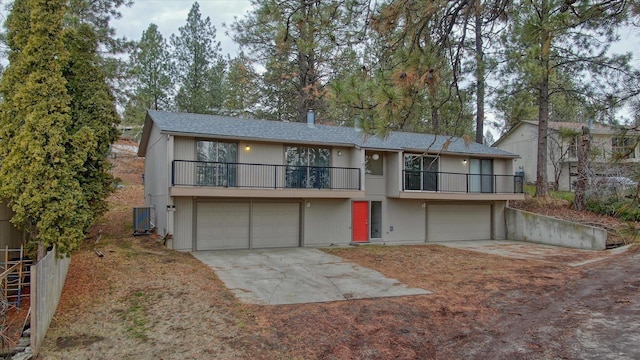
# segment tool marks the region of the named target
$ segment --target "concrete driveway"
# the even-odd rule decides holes
[[[355,264],[313,248],[287,248],[287,249],[192,252],[193,256],[212,268],[225,285],[242,301],[247,303],[275,305],[305,303],[339,301],[344,300],[431,294],[426,289],[410,288],[394,279],[388,278],[376,271]]]

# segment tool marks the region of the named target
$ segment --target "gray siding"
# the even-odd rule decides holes
[[[515,174],[513,170],[513,160],[511,159],[494,159],[493,163],[494,165],[494,174],[501,175],[513,175]]]
[[[331,155],[331,166],[336,167],[360,167],[358,166],[353,166],[353,159],[355,156],[353,148],[337,147],[333,147]],[[338,152],[342,153],[338,156]]]
[[[251,219],[250,213],[251,205],[249,202],[197,202],[196,227],[196,250],[241,249],[245,249],[249,248]]]
[[[284,162],[284,146],[281,144],[242,142],[238,143],[238,163],[282,165]],[[258,172],[256,168],[246,167],[240,167],[238,170],[238,180],[237,184],[242,187],[260,186],[274,187],[278,184],[284,184],[284,172],[280,169],[273,167],[266,166],[260,168]],[[247,145],[251,148],[246,150]]]
[[[168,230],[167,217],[167,211],[166,207],[168,203],[169,179],[170,169],[167,157],[168,152],[167,147],[168,143],[167,136],[161,134],[158,128],[154,126],[151,131],[149,142],[149,148],[147,149],[145,161],[145,205],[152,208],[151,215],[151,221],[155,225],[158,235],[165,236]]]
[[[167,242],[168,247],[175,250],[186,251],[191,251],[193,248],[193,200],[189,197],[176,197],[174,200],[176,210],[173,214],[173,220],[175,225],[173,239],[169,242]]]
[[[287,247],[295,247],[300,246],[300,203],[270,203],[254,202],[252,206],[251,225],[252,229],[251,236],[252,241],[251,246],[255,248]]]
[[[469,164],[468,157],[448,156],[440,156],[439,160],[440,172],[457,173],[469,173]],[[464,162],[465,158],[467,161],[466,163]]]
[[[365,192],[366,196],[372,196],[379,195],[384,196],[386,191],[386,183],[387,185],[386,177],[382,176],[365,175]]]
[[[238,162],[242,163],[261,164],[267,164],[280,165],[284,164],[284,144],[263,143],[245,142],[243,141],[238,144]],[[251,150],[247,151],[245,147],[249,145]]]
[[[425,232],[425,208],[422,208],[422,200],[394,199],[390,198],[383,202],[383,218],[382,239],[386,242],[413,243],[418,242],[425,242],[426,237]]]
[[[394,197],[398,197],[402,186],[402,180],[404,164],[403,159],[403,154],[399,152],[395,153],[390,153],[385,156],[386,161],[385,172],[385,176],[387,180],[387,196]]]
[[[351,241],[351,201],[347,199],[310,199],[303,202],[304,223],[303,221],[304,233],[303,238],[304,246],[328,246],[332,244],[341,245],[348,245]]]
[[[174,141],[174,148],[175,154],[174,159],[179,160],[195,160],[196,158],[195,140],[192,138],[176,137]]]
[[[506,201],[498,201],[493,204],[493,240],[502,240],[506,239],[506,232],[507,232],[505,219],[505,215]]]
[[[501,142],[497,148],[520,155],[522,158],[515,159],[513,163],[513,171],[525,171],[525,182],[535,182],[536,176],[537,150],[537,126],[529,124],[522,124],[522,125],[506,137]],[[548,172],[551,179],[553,172]]]
[[[427,204],[427,241],[472,240],[487,240],[491,239],[491,204]]]

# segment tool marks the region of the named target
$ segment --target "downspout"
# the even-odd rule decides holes
[[[166,247],[173,248],[174,220],[175,206],[171,194],[172,180],[174,153],[174,136],[170,135],[167,135],[167,162],[168,166],[167,187],[167,204],[166,209],[162,209],[166,211],[167,221],[167,227],[165,235],[164,233],[165,243]]]

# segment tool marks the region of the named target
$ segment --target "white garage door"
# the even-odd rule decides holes
[[[489,240],[491,237],[491,206],[486,204],[480,205],[435,205],[431,204],[428,206],[427,221],[427,241],[434,241],[473,240]]]
[[[215,203],[198,203],[197,207],[196,246],[197,250],[241,249],[245,249],[249,248],[249,218],[250,203]]]
[[[246,249],[251,248],[294,247],[299,246],[300,221],[300,203],[285,203],[213,202],[202,202],[197,204],[196,229],[196,250]]]
[[[254,203],[252,220],[253,248],[259,248],[282,247],[295,247],[299,246],[300,220],[299,212],[300,205],[297,203]]]

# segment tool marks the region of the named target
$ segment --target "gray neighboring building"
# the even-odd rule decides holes
[[[168,247],[183,251],[341,245],[356,243],[412,244],[437,241],[506,238],[504,211],[507,201],[524,199],[520,178],[514,175],[513,163],[517,155],[498,149],[452,137],[410,133],[394,132],[385,138],[369,136],[354,128],[245,119],[209,115],[148,111],[138,154],[145,159],[145,199],[157,232],[166,238]]]
[[[640,150],[638,144],[638,131],[632,128],[598,124],[593,124],[590,128],[591,142],[590,168],[594,176],[627,176],[623,167],[637,164],[640,160]],[[583,126],[589,126],[585,123],[559,122],[548,122],[548,149],[547,168],[548,180],[553,188],[557,184],[557,189],[563,191],[573,191],[577,176],[577,145],[579,141],[578,136],[561,136],[562,132],[580,134]],[[521,155],[514,163],[515,171],[523,171],[525,183],[535,183],[537,174],[537,155],[538,121],[521,121],[513,127],[491,146]]]

